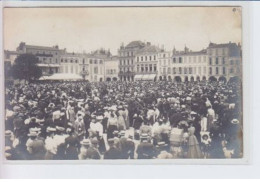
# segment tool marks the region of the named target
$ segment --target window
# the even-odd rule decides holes
[[[212,75],[212,68],[210,66],[209,70],[209,74]]]
[[[73,73],[74,69],[73,71],[73,66],[71,66],[71,73]]]
[[[168,68],[168,74],[171,74],[171,70],[172,69]]]
[[[179,57],[179,63],[182,63],[182,59],[183,58]]]
[[[183,68],[179,67],[179,74],[182,74],[182,69]]]
[[[225,58],[223,56],[222,61],[223,66],[225,63]]]
[[[184,74],[187,74],[187,68],[185,66],[184,70]]]
[[[145,65],[145,71],[148,72],[148,65]]]
[[[94,60],[94,64],[97,64],[97,60]]]
[[[164,65],[166,65],[166,60],[164,60]]]
[[[145,56],[145,61],[147,61],[147,56]]]
[[[133,62],[133,58],[131,61],[132,66],[134,63]]]
[[[150,64],[149,67],[149,71],[152,72],[153,71],[152,66],[152,64]]]
[[[63,63],[63,59],[61,59],[62,64]]]
[[[129,60],[127,60],[127,65],[129,65]]]
[[[65,63],[67,63],[67,59],[65,59]]]
[[[154,71],[157,71],[157,66],[158,65],[154,64]]]
[[[94,63],[93,62],[90,58],[90,64]]]
[[[220,68],[216,67],[216,74],[219,74],[219,69]]]
[[[141,61],[143,61],[143,57],[141,55]]]
[[[176,63],[176,58],[174,56],[173,61],[173,63]]]
[[[137,65],[137,72],[141,71],[140,70],[139,65]]]
[[[163,54],[163,58],[165,58],[165,54]]]
[[[230,70],[230,73],[233,73],[234,71],[232,67]]]
[[[126,63],[124,59],[123,61],[123,65],[127,64]]]
[[[103,60],[99,60],[101,61],[98,63],[103,64]]]
[[[73,60],[69,61],[72,63],[73,63]]]
[[[94,74],[98,74],[98,67],[94,67]]]
[[[154,56],[154,60],[156,60],[156,56]]]
[[[83,64],[85,64],[85,59],[83,59]]]
[[[231,59],[230,64],[233,65],[233,60],[232,61]]]
[[[209,64],[212,65],[212,58],[210,56],[209,60]]]
[[[150,56],[150,62],[152,60],[152,56]]]
[[[142,64],[141,67],[141,72],[144,72],[144,68]]]
[[[189,74],[192,74],[192,68],[189,68]]]
[[[196,63],[197,59],[196,60],[196,56],[194,56],[194,63]]]
[[[226,73],[226,69],[227,68],[223,67],[223,72],[224,76]]]
[[[176,74],[176,68],[174,66],[173,70],[173,74]]]
[[[78,63],[78,60],[75,60],[75,63]]]
[[[216,61],[215,62],[217,66],[218,64],[218,57],[216,57]]]
[[[137,62],[139,62],[139,57],[137,57]]]

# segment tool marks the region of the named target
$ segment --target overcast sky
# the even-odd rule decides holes
[[[168,50],[172,50],[174,46],[179,50],[184,48],[185,44],[192,50],[200,50],[207,47],[209,42],[224,43],[231,41],[236,43],[241,42],[241,10],[230,7],[183,7],[139,8],[126,8],[4,8],[4,46],[5,50],[15,50],[22,40],[27,44],[48,46],[59,45],[60,48],[66,48],[70,52],[81,52],[84,50],[87,52],[101,48],[110,49],[113,54],[115,54],[123,41],[125,45],[134,40],[148,41],[155,45],[163,45]]]

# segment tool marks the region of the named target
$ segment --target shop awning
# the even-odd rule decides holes
[[[58,73],[54,74],[50,76],[46,77],[46,76],[41,77],[39,80],[79,80],[83,79],[82,76],[81,76],[77,74],[73,74],[65,73],[67,74],[61,73]]]
[[[144,74],[142,75],[135,75],[135,80],[154,80],[154,79],[156,76],[156,74]]]

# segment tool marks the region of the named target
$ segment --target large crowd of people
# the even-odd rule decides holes
[[[228,83],[207,81],[178,83],[169,81],[162,81],[152,82],[146,81],[126,82],[117,81],[113,82],[100,82],[96,83],[84,82],[41,82],[25,84],[6,85],[5,96],[5,157],[10,160],[63,160],[116,159],[150,159],[203,158],[239,158],[243,156],[243,144],[242,103],[241,84],[237,82]]]

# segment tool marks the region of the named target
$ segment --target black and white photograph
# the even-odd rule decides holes
[[[240,159],[244,157],[243,98],[242,21],[242,8],[238,6],[196,6],[168,7],[33,7],[29,8],[13,7],[3,9],[4,89],[5,106],[4,125],[4,153],[6,161],[53,160],[134,160],[204,159]]]

